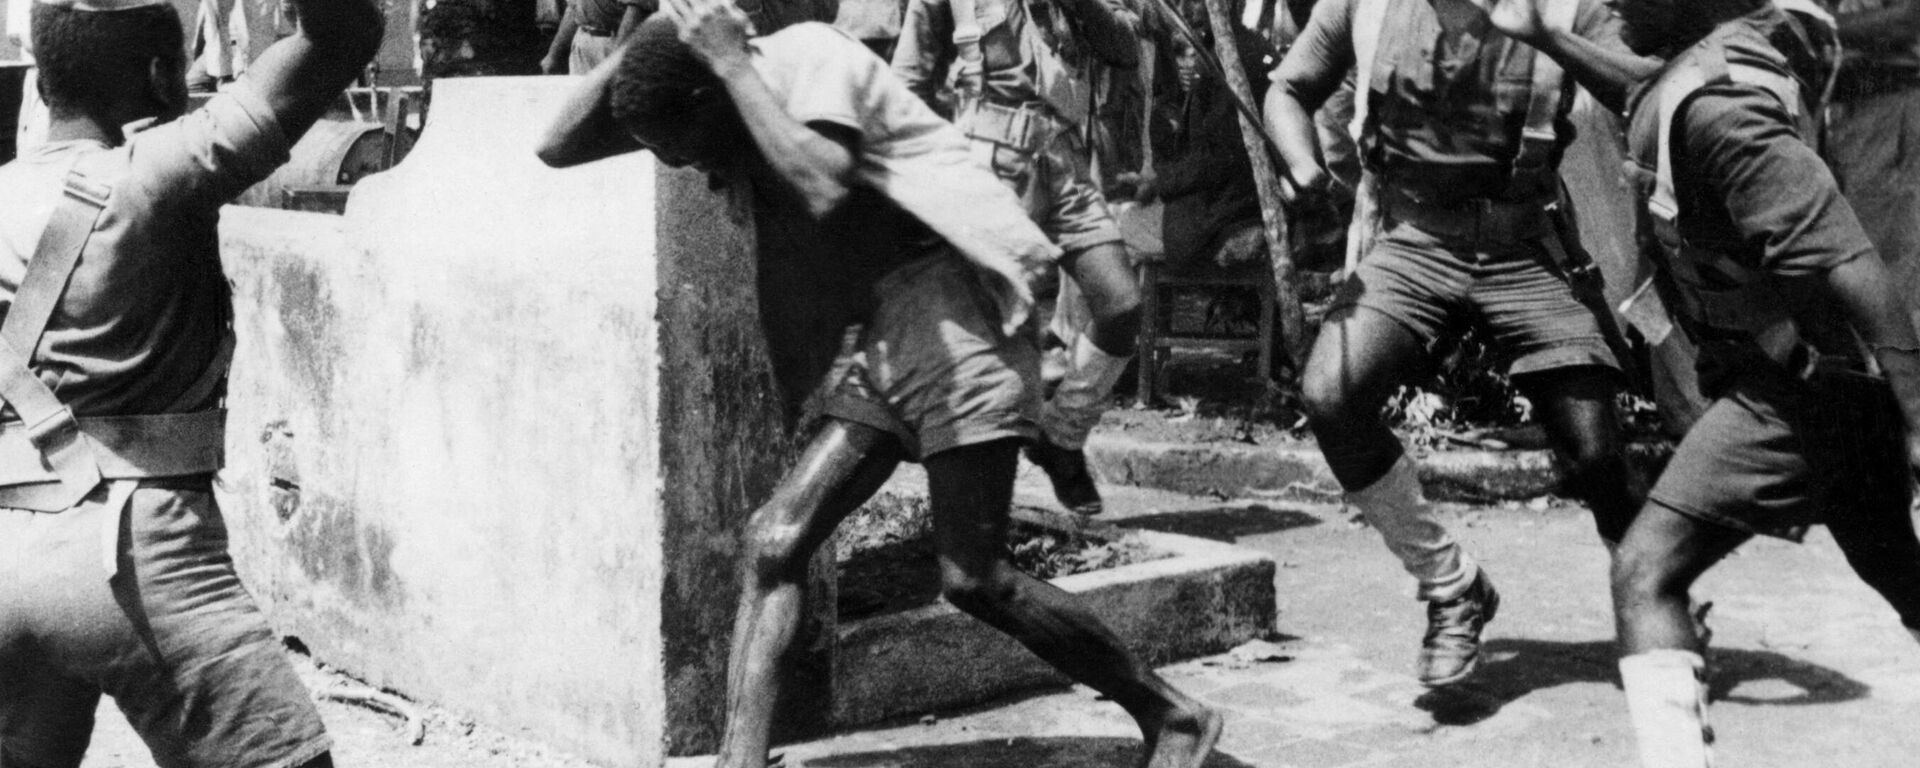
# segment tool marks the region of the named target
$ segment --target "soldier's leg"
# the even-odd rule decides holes
[[[228,552],[226,526],[205,477],[142,481],[118,516],[121,523],[118,573],[111,582],[114,610],[123,614],[121,637],[67,643],[64,647],[92,659],[102,685],[161,765],[255,767],[325,765],[330,743],[309,691],[297,676],[280,643],[239,580]]]
[[[1621,652],[1620,671],[1644,768],[1706,768],[1711,765],[1712,734],[1705,717],[1705,662],[1689,609],[1688,590],[1697,577],[1752,535],[1684,515],[1660,504],[1649,504],[1637,516],[1623,540],[1613,568],[1612,587]]]
[[[1038,221],[1065,252],[1061,264],[1065,273],[1051,331],[1064,342],[1064,375],[1044,404],[1040,418],[1042,435],[1027,452],[1030,459],[1047,471],[1062,505],[1082,514],[1097,514],[1103,506],[1084,456],[1084,443],[1106,408],[1113,389],[1134,352],[1142,301],[1134,269],[1103,195],[1092,180],[1076,133],[1068,132],[1057,137],[1035,157],[1030,191],[1038,204]]]
[[[1428,685],[1446,685],[1463,679],[1477,667],[1480,632],[1497,610],[1498,596],[1480,570],[1438,520],[1424,498],[1415,466],[1381,418],[1381,407],[1396,388],[1430,369],[1430,348],[1452,328],[1455,307],[1464,302],[1473,268],[1464,262],[1462,247],[1403,223],[1382,232],[1340,290],[1309,355],[1301,386],[1310,429],[1349,502],[1373,525],[1418,584],[1418,598],[1428,602],[1428,628],[1422,642],[1418,675]]]
[[[1906,629],[1920,641],[1920,543],[1913,522],[1911,473],[1906,464],[1904,436],[1897,408],[1882,383],[1848,376],[1851,386],[1828,387],[1825,399],[1834,412],[1844,412],[1852,417],[1835,424],[1824,443],[1832,446],[1824,453],[1851,459],[1834,471],[1846,478],[1834,484],[1837,496],[1826,507],[1826,524],[1855,573],[1894,608]]]
[[[784,476],[768,501],[752,513],[745,526],[742,559],[742,590],[730,649],[727,720],[717,766],[721,768],[762,768],[766,762],[774,710],[778,699],[779,663],[791,646],[801,619],[808,566],[813,554],[846,516],[870,498],[893,472],[903,457],[897,438],[882,429],[839,419],[828,419],[809,443],[794,468]]]
[[[1016,570],[1007,560],[1006,544],[1017,441],[1005,439],[944,450],[925,459],[945,596],[956,607],[1006,633],[1070,677],[1108,696],[1138,721],[1148,744],[1141,764],[1155,768],[1197,768],[1203,763],[1222,727],[1220,717],[1173,688],[1124,647],[1119,638],[1075,598],[1056,587]]]
[[[1616,406],[1620,380],[1616,371],[1598,366],[1578,366],[1544,371],[1516,378],[1516,385],[1534,406],[1534,415],[1544,427],[1567,473],[1562,491],[1585,502],[1591,510],[1601,539],[1612,549],[1616,547],[1645,499],[1645,482],[1628,464]]]

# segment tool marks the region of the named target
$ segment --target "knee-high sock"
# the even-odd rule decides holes
[[[1076,450],[1082,448],[1092,428],[1098,424],[1113,390],[1131,356],[1122,357],[1111,355],[1099,349],[1088,334],[1079,334],[1069,339],[1068,366],[1064,376],[1041,411],[1041,427],[1048,440],[1058,446]]]
[[[1618,662],[1643,768],[1711,768],[1714,764],[1711,747],[1713,734],[1705,719],[1706,685],[1703,679],[1704,659],[1693,652],[1675,649],[1659,649],[1625,657]]]
[[[1424,498],[1414,462],[1403,454],[1382,477],[1367,487],[1346,492],[1346,498],[1383,537],[1387,546],[1402,562],[1405,569],[1419,582],[1418,597],[1423,600],[1446,602],[1461,595],[1478,575],[1478,568],[1445,527],[1437,521],[1431,508]]]

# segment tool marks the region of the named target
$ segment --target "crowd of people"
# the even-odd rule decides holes
[[[1920,642],[1920,546],[1909,511],[1920,453],[1920,345],[1912,296],[1920,212],[1905,136],[1920,95],[1920,2],[1885,0],[1322,0],[1275,7],[1271,32],[1238,29],[1232,46],[1215,46],[1204,4],[1122,0],[907,0],[890,60],[819,19],[832,4],[613,0],[570,7],[543,68],[579,77],[536,152],[556,168],[646,149],[664,164],[700,168],[747,197],[761,233],[760,306],[784,403],[807,410],[800,458],[741,531],[742,588],[730,657],[723,768],[766,765],[783,662],[795,641],[812,554],[905,461],[925,464],[944,596],[1123,708],[1141,726],[1146,768],[1199,768],[1222,733],[1223,717],[1163,680],[1074,597],[1011,566],[1004,551],[1016,464],[1022,455],[1046,472],[1063,507],[1090,516],[1103,507],[1083,450],[1140,333],[1140,285],[1108,195],[1164,203],[1164,257],[1179,265],[1262,260],[1262,208],[1240,119],[1258,114],[1295,211],[1348,211],[1351,264],[1299,374],[1309,425],[1346,497],[1405,566],[1428,613],[1415,673],[1429,687],[1455,686],[1479,668],[1482,632],[1501,606],[1493,579],[1433,515],[1405,449],[1379,416],[1388,392],[1432,370],[1436,353],[1471,328],[1491,341],[1545,429],[1611,558],[1620,678],[1644,766],[1698,768],[1712,763],[1704,690],[1706,629],[1689,593],[1696,578],[1755,534],[1798,540],[1810,524],[1828,524],[1851,564]],[[78,766],[101,694],[113,697],[163,766],[325,766],[331,761],[320,721],[234,573],[209,485],[218,464],[232,311],[215,235],[218,207],[274,170],[378,48],[381,12],[367,0],[292,0],[299,28],[190,114],[183,24],[167,0],[38,0],[31,17],[46,135],[0,171],[0,400],[0,767]],[[1626,330],[1585,279],[1593,273],[1559,174],[1577,88],[1617,113],[1652,277]],[[1676,333],[1698,350],[1699,410],[1664,473],[1648,479],[1624,462],[1617,404],[1629,364]],[[1239,50],[1256,92],[1236,94],[1221,77],[1219,48]]]

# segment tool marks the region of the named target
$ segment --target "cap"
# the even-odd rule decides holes
[[[131,10],[139,8],[172,4],[167,0],[33,0],[33,2],[43,5],[87,12],[107,12]]]

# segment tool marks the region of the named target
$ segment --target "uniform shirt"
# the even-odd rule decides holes
[[[831,364],[845,326],[863,317],[873,306],[874,286],[893,269],[950,248],[974,261],[1052,259],[1059,253],[1031,221],[1012,193],[991,174],[973,165],[966,138],[905,87],[879,58],[853,38],[823,23],[801,23],[752,41],[753,64],[785,111],[801,123],[856,136],[856,180],[842,205],[818,221],[809,216],[785,180],[755,154],[748,166],[761,238],[760,293],[762,316],[777,377],[791,407],[807,394]]]
[[[106,208],[41,341],[33,369],[79,415],[131,415],[163,412],[204,374],[218,353],[232,316],[231,297],[219,256],[217,224],[220,207],[289,159],[289,143],[262,97],[244,79],[184,118],[130,132],[120,148],[85,139],[48,142],[0,169],[0,310],[9,308],[62,191],[67,172],[83,156],[92,168],[109,168],[108,174],[89,173],[90,178],[113,188]],[[194,411],[215,405],[210,402],[181,404],[180,411]]]
[[[1043,100],[1037,88],[1036,53],[1029,48],[1027,30],[1029,0],[973,0],[980,20],[985,97],[994,102],[1013,105]],[[932,103],[958,53],[953,41],[954,25],[953,9],[949,0],[908,0],[892,63],[894,71],[927,103]],[[1081,50],[1107,60],[1121,60],[1136,53],[1138,42],[1131,34],[1098,39],[1086,25],[1070,26],[1060,9],[1043,4],[1044,0],[1031,0],[1035,6],[1045,8],[1046,22],[1040,28],[1042,39],[1064,58],[1072,62]],[[1138,17],[1120,0],[1097,0],[1110,8],[1126,28],[1139,29]]]
[[[1680,234],[1691,246],[1725,255],[1742,266],[1779,278],[1780,298],[1795,317],[1803,336],[1829,354],[1850,354],[1849,336],[1830,308],[1821,308],[1809,282],[1793,279],[1815,277],[1851,260],[1875,253],[1825,163],[1799,133],[1797,121],[1765,87],[1740,83],[1717,83],[1701,88],[1676,114],[1671,150]],[[1767,40],[1767,30],[1777,21],[1765,11],[1723,25],[1709,38],[1736,58],[1780,60]],[[1652,96],[1638,91],[1632,97],[1635,131],[1652,130],[1641,124],[1657,106]],[[1772,68],[1785,72],[1784,63]]]
[[[1407,182],[1463,198],[1503,196],[1526,121],[1526,95],[1530,89],[1532,49],[1493,30],[1453,36],[1444,33],[1432,5],[1425,0],[1388,0],[1386,19],[1378,37],[1380,55],[1372,71],[1370,118],[1375,127],[1368,166],[1388,179]],[[1337,89],[1354,65],[1354,24],[1371,22],[1354,18],[1360,0],[1320,0],[1296,43],[1270,77],[1309,104],[1321,103]],[[1631,56],[1620,37],[1620,22],[1597,0],[1581,0],[1575,23],[1576,34]],[[1565,118],[1564,105],[1556,133],[1562,149],[1573,139],[1573,128]],[[1505,94],[1512,106],[1501,110],[1501,95]]]

